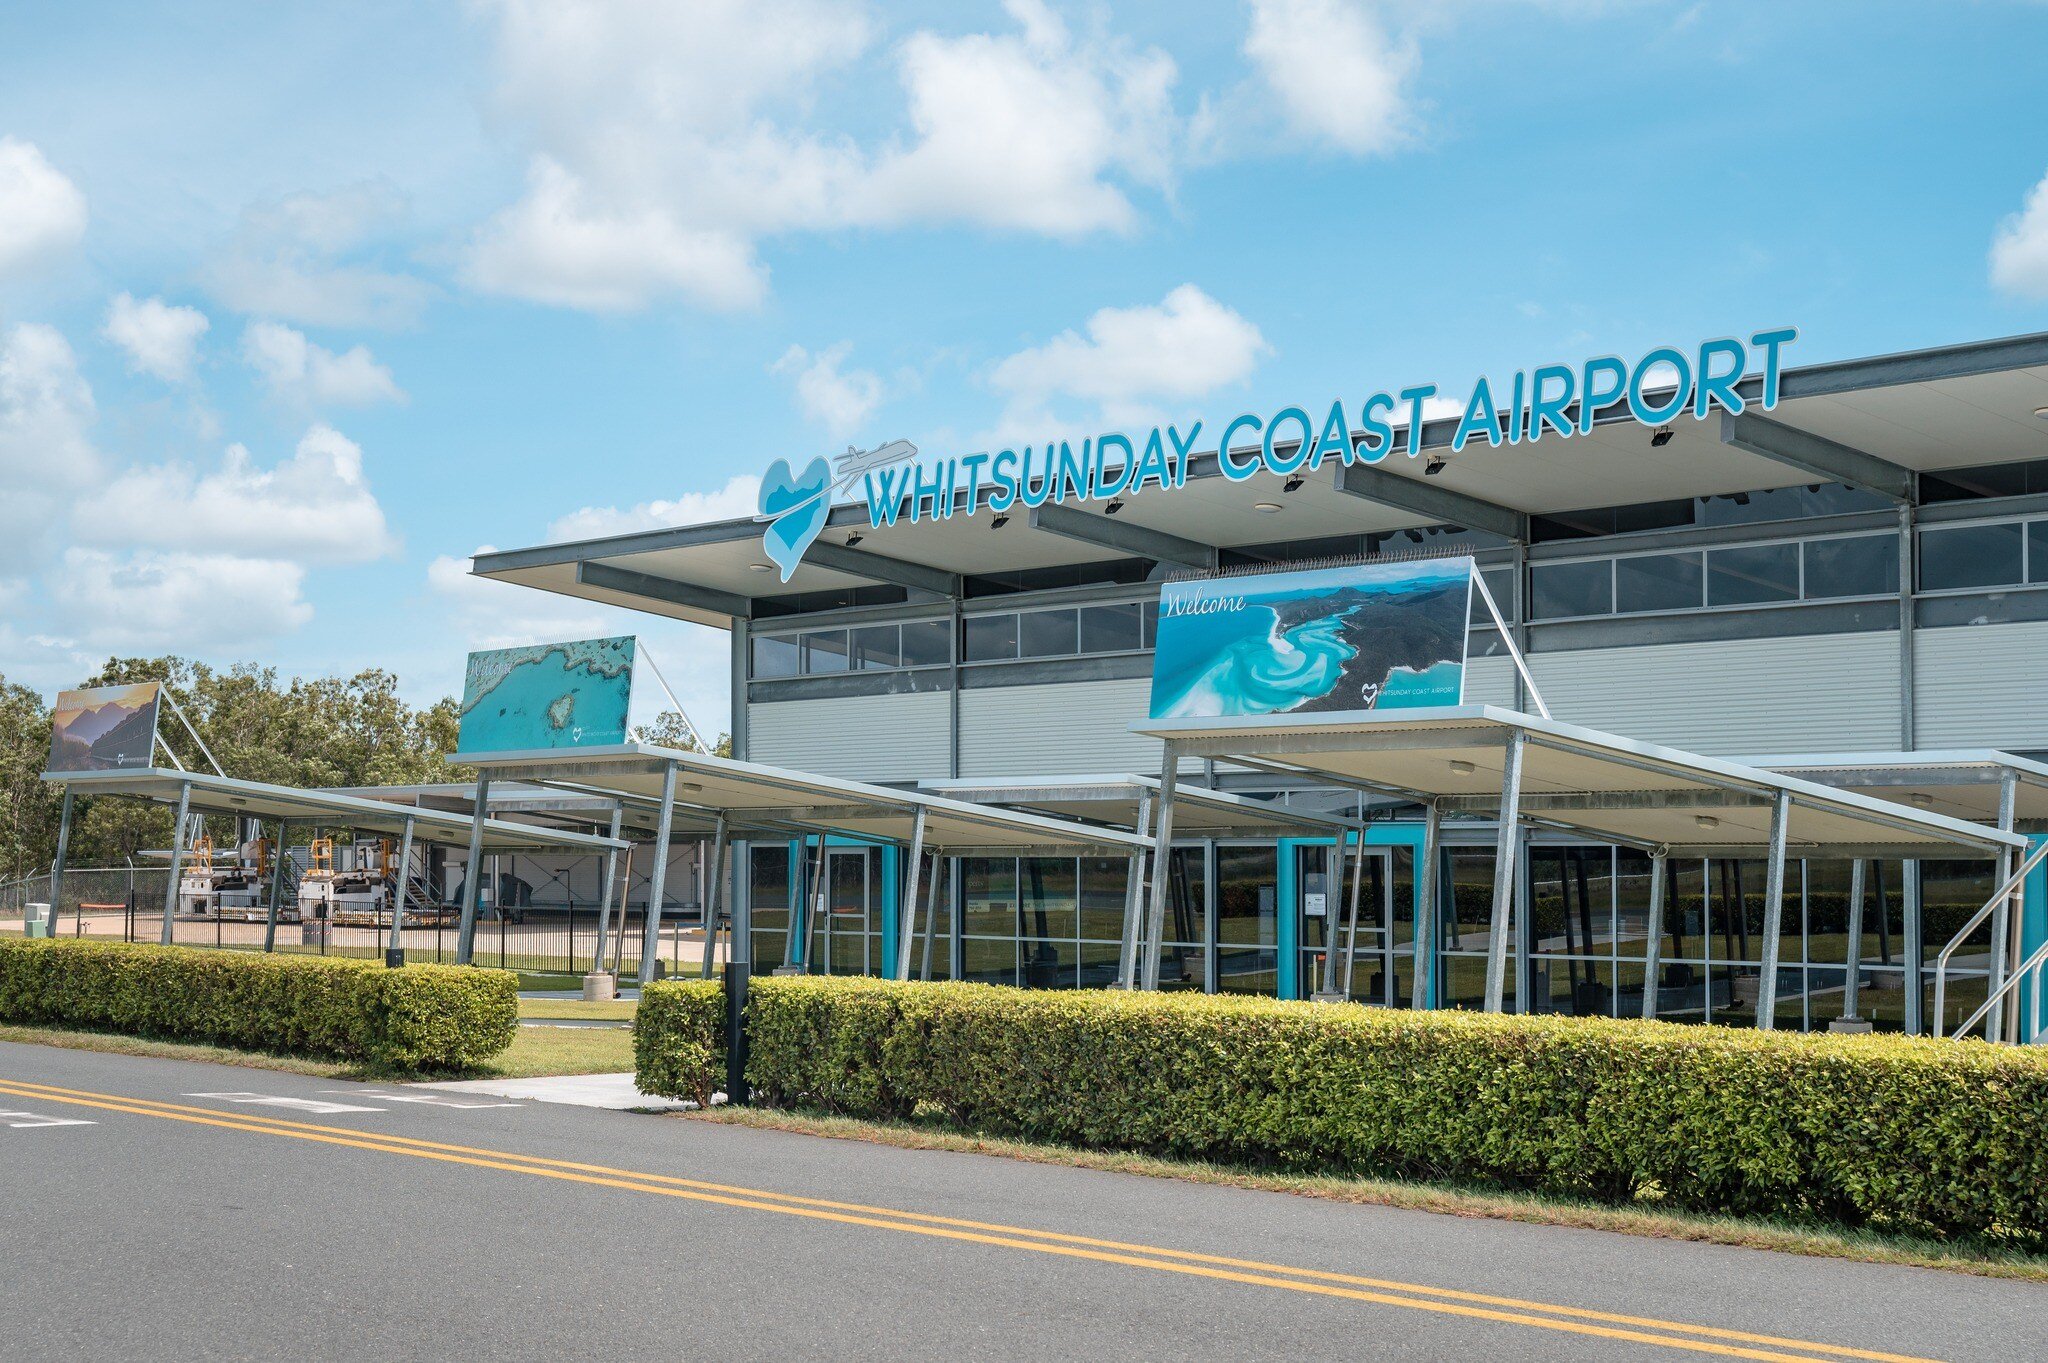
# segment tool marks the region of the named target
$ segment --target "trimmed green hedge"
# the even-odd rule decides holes
[[[934,1112],[970,1131],[1183,1157],[1432,1180],[1457,1179],[1619,1202],[1646,1195],[1686,1209],[1884,1225],[1927,1232],[2048,1239],[2048,1055],[1972,1042],[1773,1033],[1663,1023],[1388,1010],[1179,994],[1032,991],[992,986],[792,977],[751,982],[749,1080],[762,1101],[887,1120]],[[644,990],[635,1037],[642,1089],[702,1101],[722,1082],[723,1019],[717,984],[663,984]]]
[[[404,1072],[459,1070],[475,1066],[510,1045],[518,1026],[516,977],[501,970],[421,965],[395,970],[367,961],[71,940],[0,940],[0,1021],[77,1027],[323,1058],[362,1061],[379,1068]]]

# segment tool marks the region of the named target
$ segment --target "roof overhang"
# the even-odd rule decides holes
[[[950,780],[921,782],[920,789],[960,800],[1025,809],[1062,819],[1098,822],[1121,828],[1139,829],[1148,806],[1155,809],[1160,783],[1156,776],[1126,775],[1083,775],[997,780]],[[1341,837],[1356,828],[1356,822],[1218,790],[1183,786],[1176,788],[1175,829],[1189,837]]]
[[[2011,821],[2021,824],[2048,825],[2048,764],[1998,750],[1974,749],[1842,754],[1776,755],[1743,759],[1752,765],[1786,773],[1817,784],[1851,791],[1972,822],[2001,826],[2003,800],[2009,784],[2012,798]]]
[[[475,573],[560,594],[722,627],[753,615],[761,598],[885,585],[943,600],[961,577],[1134,557],[1172,568],[1205,565],[1218,550],[1344,535],[1412,530],[1454,524],[1512,539],[1525,537],[1528,518],[1619,505],[1767,490],[1823,481],[1842,481],[1896,501],[1911,501],[1920,474],[2048,456],[2048,426],[2032,414],[2048,403],[2048,333],[1785,370],[1777,407],[1736,418],[1680,416],[1660,447],[1620,403],[1597,411],[1590,432],[1565,439],[1552,435],[1497,448],[1476,442],[1453,454],[1456,419],[1425,422],[1419,452],[1446,456],[1435,477],[1421,458],[1399,453],[1375,465],[1326,463],[1293,487],[1268,472],[1237,482],[1222,476],[1215,453],[1195,456],[1184,486],[1128,496],[1114,519],[1093,506],[1047,507],[1042,515],[1012,514],[1002,526],[962,496],[948,517],[871,528],[864,504],[833,507],[820,538],[785,584],[761,551],[761,524],[748,518],[479,555]],[[1762,380],[1754,375],[1739,385],[1747,402],[1759,399]]]
[[[2025,847],[2025,839],[1996,829],[1774,772],[1489,706],[1462,706],[1394,712],[1307,716],[1287,715],[1140,722],[1132,731],[1167,740],[1177,757],[1208,757],[1430,803],[1452,814],[1498,815],[1507,749],[1517,735],[1524,741],[1520,811],[1521,821],[1680,856],[1756,856],[1770,844],[1774,807],[1781,794],[1788,800],[1787,844],[1792,854],[1825,857],[1977,858]]]

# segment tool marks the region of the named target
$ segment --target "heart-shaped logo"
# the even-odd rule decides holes
[[[824,457],[814,457],[799,479],[786,459],[776,458],[763,476],[758,505],[761,518],[770,521],[764,533],[764,551],[780,570],[780,580],[788,583],[807,549],[824,529],[829,511],[830,466]]]

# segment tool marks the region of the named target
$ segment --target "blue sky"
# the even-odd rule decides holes
[[[2011,0],[1933,5],[1651,0],[1249,0],[1248,4],[870,4],[817,0],[629,6],[479,2],[460,5],[13,5],[0,12],[0,674],[54,691],[114,653],[171,651],[310,674],[386,666],[422,701],[457,688],[467,647],[636,627],[623,616],[463,577],[472,550],[751,511],[752,477],[769,462],[900,437],[955,451],[1010,431],[1088,434],[1102,423],[1272,407],[1430,380],[1456,392],[1481,373],[1795,323],[1794,364],[2048,328],[2048,5]],[[702,725],[726,721],[723,636],[642,621],[640,631]]]

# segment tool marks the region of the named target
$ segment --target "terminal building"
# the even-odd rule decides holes
[[[873,522],[867,504],[837,503],[791,573],[771,561],[754,518],[480,555],[478,575],[730,631],[733,753],[745,761],[1137,828],[1161,777],[1162,739],[1146,725],[1161,585],[1193,576],[1443,555],[1473,556],[1505,628],[1475,599],[1463,700],[1744,765],[2026,835],[2048,827],[2048,394],[2048,333],[1784,370],[1767,412],[1750,375],[1748,411],[1684,409],[1656,427],[1599,409],[1568,437],[1547,430],[1510,443],[1460,441],[1458,416],[1399,424],[1380,458],[1237,475],[1229,439],[1189,458],[1179,483],[1104,501],[990,508],[987,495],[954,488],[946,513]],[[1756,855],[1670,853],[1654,896],[1650,846],[1537,822],[1517,829],[1520,919],[1503,987],[1509,1010],[1752,1023],[1760,990],[1778,1027],[1823,1028],[1849,1013],[1890,1031],[1952,1028],[1983,1000],[2003,941],[1959,931],[1994,892],[2011,859],[1797,854],[1786,868],[1772,977],[1760,906],[1770,868]],[[1268,815],[1182,819],[1173,837],[1159,987],[1306,997],[1339,980],[1352,997],[1400,1006],[1480,1006],[1478,974],[1453,969],[1460,957],[1483,957],[1499,830],[1485,811],[1448,803],[1433,845],[1419,805],[1385,789],[1188,755],[1172,774],[1183,792],[1219,791]],[[1128,869],[1119,856],[958,857],[940,880],[931,975],[1057,988],[1108,984],[1116,977]],[[900,858],[852,836],[832,841],[822,879],[837,952],[802,952],[789,938],[807,897],[800,844],[758,838],[741,846],[756,973],[801,958],[809,969],[892,974],[875,942],[894,935]],[[1355,943],[1335,945],[1349,828],[1363,823],[1363,904]],[[2030,890],[2008,950],[2029,953],[2043,938],[2044,895]],[[1950,976],[1937,1014],[1935,965],[1946,949]],[[1425,845],[1434,846],[1435,885],[1418,880]]]

